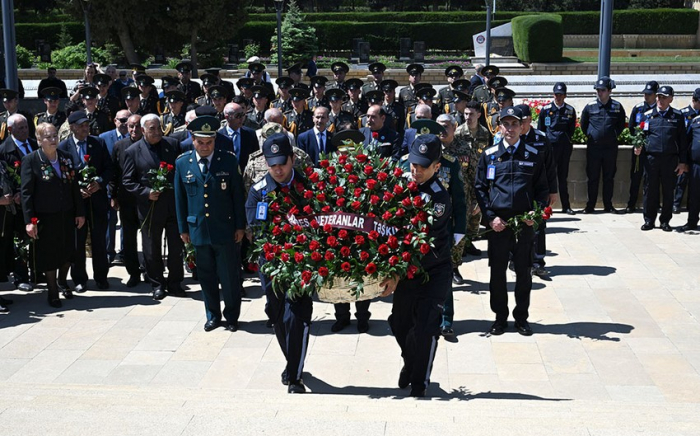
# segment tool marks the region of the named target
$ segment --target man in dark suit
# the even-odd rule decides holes
[[[92,256],[93,277],[98,289],[108,289],[109,285],[107,280],[108,266],[106,243],[109,201],[107,193],[107,185],[111,182],[113,175],[113,168],[112,161],[104,141],[99,138],[89,135],[90,128],[88,117],[84,111],[75,111],[68,118],[71,132],[70,136],[59,144],[58,148],[71,156],[74,168],[79,172],[87,166],[95,168],[94,175],[88,180],[83,179],[82,174],[79,178],[86,216],[87,225],[77,230],[77,247],[75,257],[71,269],[71,276],[74,282],[76,292],[85,291],[88,278],[86,268],[86,254],[85,249],[88,231],[90,228]]]
[[[121,223],[121,249],[120,253],[127,271],[130,277],[126,284],[128,288],[135,287],[140,281],[140,276],[137,243],[137,235],[139,228],[139,222],[136,197],[124,188],[123,181],[123,172],[126,150],[133,144],[141,139],[143,135],[140,123],[142,115],[134,114],[129,117],[127,122],[128,136],[115,143],[111,155],[115,171],[111,187],[112,196],[111,205],[113,209],[118,211]]]
[[[172,189],[154,190],[152,177],[148,175],[150,170],[157,170],[161,165],[174,167],[175,161],[180,152],[180,145],[174,138],[164,137],[158,116],[154,114],[147,114],[140,119],[144,137],[128,148],[125,154],[123,180],[124,187],[137,198],[137,207],[142,229],[142,244],[147,273],[153,285],[153,299],[160,300],[166,296],[166,289],[169,294],[185,297],[185,293],[181,286],[184,275],[181,255],[183,248],[177,224],[174,193]],[[162,240],[164,231],[168,244],[168,278],[164,278],[164,266],[162,248]],[[174,171],[170,171],[167,178],[171,184],[174,179]]]
[[[178,225],[182,242],[194,244],[198,274],[201,285],[207,320],[204,326],[204,331],[210,331],[221,325],[222,317],[219,293],[219,283],[225,304],[223,313],[228,331],[237,331],[241,300],[241,285],[239,269],[230,267],[240,263],[240,242],[244,239],[246,223],[242,176],[236,169],[238,164],[232,152],[215,149],[215,130],[219,123],[215,117],[203,116],[192,121],[188,126],[194,137],[194,150],[184,153],[176,161],[175,194]]]
[[[22,114],[12,114],[7,120],[8,136],[0,146],[0,165],[6,165],[11,168],[15,168],[15,162],[21,162],[23,157],[38,148],[37,142],[29,137],[28,121]],[[13,234],[24,241],[28,238],[25,228],[24,218],[22,214],[20,198],[20,185],[12,183],[14,207],[6,206],[0,207],[0,212],[4,217],[2,225],[3,238],[0,238],[0,250],[7,255],[8,259],[14,258]],[[21,290],[29,292],[33,290],[30,280],[27,264],[18,258],[14,263],[14,268],[12,268],[11,262],[7,262],[8,268],[14,270],[14,286]],[[8,300],[0,299],[0,305],[6,305]],[[14,209],[15,213],[10,212]]]
[[[332,133],[328,132],[326,129],[329,117],[329,111],[326,107],[317,106],[313,114],[314,128],[299,135],[297,142],[297,146],[307,153],[315,166],[318,165],[321,153],[327,154],[335,152],[336,148],[331,142]]]
[[[416,128],[408,128],[405,129],[401,147],[401,157],[409,153],[410,147],[417,135]],[[432,112],[431,111],[431,107],[425,104],[418,104],[415,108],[415,120],[424,119],[431,119]]]
[[[386,119],[386,113],[382,107],[378,105],[372,105],[367,112],[367,126],[359,130],[365,135],[364,147],[368,150],[381,155],[381,157],[391,157],[397,161],[401,156],[401,150],[398,133],[385,123]]]
[[[37,91],[37,95],[40,99],[44,97],[43,90],[50,87],[54,87],[58,88],[60,98],[68,98],[67,90],[65,82],[56,76],[57,71],[55,67],[49,67],[47,70],[48,77],[41,80],[38,86]]]
[[[224,113],[227,124],[217,131],[230,139],[225,149],[234,153],[238,161],[241,172],[242,173],[247,164],[249,155],[259,149],[259,144],[254,130],[243,126],[246,116],[245,108],[236,103],[228,103],[224,109]]]

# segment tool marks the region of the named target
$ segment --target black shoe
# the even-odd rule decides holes
[[[30,292],[34,289],[32,284],[28,283],[18,283],[15,285],[18,290],[25,292]]]
[[[7,313],[9,312],[9,308],[6,307],[0,304],[0,313]]]
[[[586,214],[590,214],[594,213],[594,208],[590,207],[585,207],[581,212],[581,213]]]
[[[132,275],[127,282],[126,285],[127,288],[132,288],[138,285],[141,281],[140,275],[136,274],[137,275]]]
[[[677,228],[676,229],[677,232],[683,232],[688,231],[697,230],[697,225],[687,224]]]
[[[576,212],[572,209],[569,207],[570,208],[563,209],[563,213],[565,213],[569,215],[576,215]]]
[[[450,327],[449,327],[446,326],[441,329],[441,335],[445,337],[452,337],[455,335],[454,330]]]
[[[48,304],[52,307],[56,308],[60,308],[62,307],[62,303],[59,298],[58,295],[58,291],[55,291],[55,293],[49,292],[48,297]]]
[[[645,222],[641,227],[642,232],[643,231],[646,231],[654,229],[655,226],[654,223],[649,222]]]
[[[348,319],[344,319],[342,320],[338,320],[332,325],[331,330],[333,333],[338,332],[342,330],[346,327],[350,325],[350,320]]]
[[[466,254],[474,256],[481,256],[483,251],[477,248],[470,241],[469,245],[464,248],[463,253],[464,254]]]
[[[227,331],[236,332],[238,329],[238,323],[236,322],[228,322],[225,327]]]
[[[369,329],[369,324],[368,320],[361,320],[363,321],[358,320],[357,325],[357,331],[360,333],[367,333]]]
[[[490,328],[488,333],[492,335],[500,335],[504,334],[505,330],[507,327],[507,322],[505,322],[495,321]]]
[[[411,370],[404,365],[401,370],[399,376],[398,385],[400,389],[404,389],[408,387],[410,383]]]
[[[58,285],[59,290],[63,295],[65,299],[72,299],[75,297],[74,296],[71,289],[70,288],[67,284],[63,285]]]
[[[221,321],[219,320],[210,320],[206,322],[204,326],[204,330],[207,332],[211,331],[217,328],[221,325]]]
[[[518,322],[516,321],[514,325],[515,328],[518,333],[524,336],[530,336],[534,333],[533,332],[528,322],[526,321],[522,321]]]
[[[660,227],[663,231],[667,232],[671,232],[673,230],[669,223],[661,223]]]
[[[678,206],[673,206],[672,210],[673,214],[680,214],[681,212],[681,208]]]
[[[425,397],[426,391],[425,387],[420,386],[422,387],[413,387],[409,395],[410,397],[414,397],[419,398]]]
[[[545,268],[539,265],[535,264],[534,266],[533,264],[532,271],[533,275],[535,275],[541,278],[546,278],[548,277],[548,273],[545,269]]]
[[[165,298],[166,294],[161,285],[157,287],[153,288],[153,299],[156,300],[161,300]]]
[[[168,287],[167,293],[179,297],[186,297],[187,295],[185,291],[178,285],[179,286],[176,286]]]
[[[272,320],[268,319],[266,322],[266,327],[269,328],[273,328],[274,326],[274,324]]]
[[[0,298],[0,305],[4,306],[8,306],[13,304],[13,300],[8,299],[1,297]]]
[[[293,394],[305,393],[306,389],[302,381],[298,380],[294,381],[290,380],[288,386],[288,393]]]
[[[603,211],[606,213],[619,214],[625,214],[626,212],[627,211],[622,209],[620,210],[619,210],[611,206],[610,207],[606,207]]]
[[[452,280],[453,284],[458,285],[463,285],[465,282],[458,269],[459,268],[453,268],[453,276]]]
[[[634,213],[636,211],[636,207],[632,206],[628,206],[625,210],[626,213],[629,214]]]
[[[104,281],[96,281],[97,289],[101,290],[105,290],[109,289],[110,286],[108,281],[106,280],[102,280]]]
[[[86,285],[82,284],[77,284],[74,289],[74,292],[77,293],[84,293],[86,290]]]
[[[281,374],[281,383],[286,386],[289,385],[289,380],[286,368]]]

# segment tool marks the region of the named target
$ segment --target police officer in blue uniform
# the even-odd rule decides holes
[[[501,335],[506,331],[509,312],[506,273],[511,252],[516,276],[514,293],[516,303],[513,313],[516,329],[520,334],[528,336],[533,332],[528,322],[530,295],[532,284],[531,271],[534,230],[531,221],[522,225],[517,236],[507,222],[511,218],[533,210],[533,201],[545,206],[549,198],[549,188],[543,159],[539,150],[527,144],[521,139],[522,127],[520,111],[511,106],[500,111],[500,140],[481,155],[478,165],[475,186],[476,197],[486,225],[493,230],[488,233],[488,247],[489,265],[491,269],[489,286],[491,310],[496,314],[496,319],[488,332],[493,335]]]
[[[659,86],[656,81],[648,81],[643,91],[644,101],[634,106],[630,114],[628,127],[631,135],[636,135],[636,129],[642,121],[645,113],[656,106],[656,93]],[[636,155],[632,149],[631,154],[630,184],[629,197],[626,213],[634,213],[636,210],[636,205],[643,175],[643,165],[637,163],[639,160],[641,163],[641,156]],[[642,149],[642,154],[645,152]]]
[[[573,106],[565,103],[567,91],[567,84],[560,82],[553,87],[554,100],[542,108],[538,121],[537,129],[545,133],[552,147],[552,158],[556,172],[559,197],[562,207],[562,212],[572,215],[576,214],[571,208],[567,183],[571,155],[573,150],[572,139],[576,125],[576,112]]]
[[[588,198],[583,213],[593,213],[597,200],[600,175],[602,169],[603,187],[603,198],[604,212],[613,213],[619,213],[612,205],[618,148],[617,138],[625,126],[626,116],[624,108],[620,103],[609,97],[616,84],[609,77],[605,76],[599,78],[594,85],[598,98],[586,106],[581,113],[580,123],[583,133],[588,137],[586,155],[587,159],[586,170],[588,181]]]
[[[644,170],[644,223],[640,229],[646,231],[654,228],[660,200],[659,194],[664,198],[660,217],[660,228],[665,231],[671,231],[670,221],[672,214],[673,191],[676,180],[675,176],[687,171],[687,138],[684,118],[680,111],[670,107],[675,92],[671,86],[661,86],[656,93],[657,103],[656,107],[644,113],[644,132],[647,137],[643,162]],[[641,154],[641,150],[635,149],[635,153]]]
[[[273,289],[271,278],[260,272],[261,288],[265,291],[267,299],[265,310],[274,327],[276,337],[287,362],[286,367],[281,376],[282,383],[288,386],[288,393],[302,393],[306,391],[302,378],[304,360],[308,344],[312,313],[312,298],[308,296],[301,296],[293,299],[286,295],[277,294]],[[266,220],[266,213],[261,215],[259,211],[262,204],[267,207],[266,194],[299,183],[306,184],[304,177],[294,170],[294,152],[288,136],[284,134],[276,134],[267,138],[263,145],[263,152],[269,168],[267,175],[250,189],[246,203],[246,215],[249,226],[253,228],[254,237],[266,237],[257,230]],[[261,257],[259,263],[265,262]]]
[[[700,114],[700,88],[696,88],[693,94],[691,104],[680,110],[685,120],[686,129],[689,129],[692,120]],[[689,172],[678,175],[674,192],[673,214],[678,214],[681,210],[681,204],[688,182]]]
[[[412,279],[404,278],[397,282],[389,280],[387,289],[383,295],[394,294],[391,314],[388,321],[396,340],[400,347],[404,365],[400,372],[398,384],[401,390],[411,385],[410,397],[424,397],[430,381],[430,376],[439,338],[443,307],[448,292],[452,285],[452,264],[451,260],[452,234],[452,206],[449,193],[440,182],[438,174],[442,152],[442,144],[439,138],[431,133],[420,136],[412,143],[408,158],[410,165],[412,178],[418,185],[420,194],[431,201],[434,208],[434,221],[428,233],[428,238],[434,238],[434,248],[423,258],[422,263],[427,279],[423,274]]]
[[[240,268],[231,267],[240,264],[241,249],[240,244],[245,234],[246,221],[243,184],[235,155],[231,152],[215,148],[216,131],[220,123],[214,116],[203,116],[195,119],[187,127],[192,132],[194,149],[184,153],[177,158],[174,184],[177,218],[181,238],[184,243],[192,243],[195,250],[198,276],[201,285],[207,320],[204,326],[204,331],[211,331],[222,324],[222,314],[220,306],[219,283],[225,306],[223,312],[226,322],[226,330],[237,331],[241,300]]]
[[[689,167],[688,180],[688,216],[686,224],[676,229],[677,231],[682,232],[693,230],[697,230],[700,213],[700,115],[694,118],[689,125],[687,134],[688,148],[688,163]]]

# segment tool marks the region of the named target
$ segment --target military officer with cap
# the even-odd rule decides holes
[[[687,139],[688,144],[687,163],[689,167],[688,180],[688,214],[686,224],[677,228],[676,231],[681,232],[696,230],[698,229],[698,222],[700,215],[700,115],[694,118],[688,126]],[[694,94],[693,99],[694,104],[696,99],[700,97]],[[700,89],[696,89],[697,94]]]
[[[362,80],[355,78],[353,78],[343,83],[347,93],[348,100],[343,105],[343,110],[352,113],[356,120],[360,118],[367,110],[366,102],[360,98],[360,93],[362,86]],[[344,89],[338,86],[337,88]]]
[[[286,360],[286,365],[281,377],[282,383],[288,386],[288,393],[302,393],[306,391],[302,378],[305,355],[308,347],[313,308],[311,296],[299,296],[293,299],[284,294],[277,293],[273,288],[271,278],[260,273],[261,287],[265,292],[267,300],[265,311],[269,319],[273,324],[276,337]],[[258,213],[261,204],[267,204],[267,194],[298,184],[306,185],[303,173],[294,170],[294,153],[288,137],[282,133],[268,137],[263,145],[263,152],[269,168],[268,173],[264,178],[251,187],[246,203],[247,220],[255,238],[266,238],[262,230],[267,218]],[[261,256],[259,263],[263,266],[264,260]]]
[[[417,98],[415,94],[415,88],[421,81],[422,74],[425,68],[421,65],[416,63],[407,65],[406,70],[409,75],[409,84],[399,92],[399,103],[401,103],[408,113],[417,103]]]
[[[140,92],[138,88],[128,86],[121,89],[121,95],[125,106],[131,115],[136,114],[142,115],[139,112],[140,97]]]
[[[187,97],[187,104],[193,103],[198,97],[202,95],[202,91],[199,83],[191,80],[192,74],[194,67],[192,63],[188,60],[184,60],[175,66],[178,73],[178,77],[180,81],[178,87]]]
[[[362,86],[362,93],[363,99],[367,93],[371,91],[380,90],[380,84],[384,79],[384,74],[386,69],[386,65],[380,62],[373,62],[368,65],[368,69],[374,80],[373,81],[369,81]]]
[[[302,73],[302,63],[297,63],[286,69],[288,75],[293,81],[292,88],[296,87],[299,88],[307,88],[307,85],[301,83]]]
[[[79,90],[85,110],[83,111],[88,117],[90,135],[98,136],[102,133],[106,132],[115,128],[114,124],[110,118],[108,112],[98,109],[97,104],[98,90],[93,87],[86,87]]]
[[[453,117],[459,126],[465,123],[464,111],[469,101],[471,101],[471,96],[461,91],[455,90],[452,91],[453,99],[451,103],[445,105],[445,112]]]
[[[521,138],[522,126],[520,111],[513,107],[507,107],[500,112],[500,140],[482,154],[478,163],[475,187],[478,204],[483,214],[485,223],[492,231],[488,232],[488,251],[490,271],[489,289],[491,310],[495,313],[496,319],[489,330],[490,335],[500,335],[505,332],[509,315],[506,273],[511,252],[516,278],[514,294],[516,303],[513,313],[515,328],[521,335],[533,335],[528,321],[530,296],[532,285],[531,267],[534,232],[532,220],[518,223],[518,234],[508,223],[509,219],[533,210],[533,201],[542,206],[548,203],[549,187],[541,154],[536,148],[526,144]]]
[[[217,113],[216,118],[223,122],[225,117],[223,112],[226,105],[228,101],[228,97],[226,88],[221,85],[214,85],[209,90],[209,96],[211,99],[211,106],[213,106]]]
[[[211,96],[209,90],[216,85],[217,78],[213,75],[209,73],[203,73],[200,77],[202,84],[203,95],[197,98],[195,103],[201,106],[209,105],[210,106],[214,106],[211,100]]]
[[[656,93],[657,103],[656,107],[645,112],[643,120],[644,126],[643,130],[647,140],[644,146],[645,152],[643,161],[644,169],[644,223],[640,229],[646,231],[654,228],[660,201],[660,193],[663,200],[662,210],[660,216],[660,228],[664,231],[672,231],[669,222],[672,216],[673,190],[677,176],[687,171],[688,149],[685,120],[681,112],[671,107],[674,95],[674,89],[670,86],[660,86]],[[636,155],[641,155],[641,149],[635,149]]]
[[[327,130],[332,133],[337,132],[339,125],[349,122],[356,126],[356,119],[353,114],[343,110],[342,108],[343,104],[343,99],[346,94],[341,88],[335,88],[334,89],[330,89],[325,92],[325,96],[329,103],[330,109]]]
[[[169,111],[161,116],[161,125],[163,128],[164,135],[168,136],[175,132],[180,127],[186,125],[185,116],[186,114],[184,105],[187,98],[184,92],[177,90],[167,91],[164,97],[168,103]]]
[[[239,96],[245,98],[247,106],[252,105],[252,100],[253,96],[252,89],[254,81],[252,78],[244,78],[239,79],[236,84],[240,92]]]
[[[382,106],[388,117],[390,116],[393,123],[393,129],[396,130],[402,138],[405,127],[406,112],[404,107],[396,98],[396,89],[398,86],[398,82],[392,79],[388,79],[381,82],[379,86],[384,93],[384,99]]]
[[[117,112],[121,109],[119,100],[109,94],[109,88],[112,80],[110,76],[106,74],[98,73],[93,78],[93,85],[98,89],[97,104],[97,109],[108,114],[110,120],[113,120]]]
[[[170,76],[163,76],[161,79],[161,84],[162,90],[159,94],[159,99],[157,105],[157,110],[159,114],[163,115],[170,111],[169,103],[166,94],[172,91],[178,90],[179,81],[177,78]]]
[[[471,77],[469,81],[470,85],[468,89],[468,94],[473,95],[478,94],[477,89],[481,87],[484,91],[488,94],[489,89],[488,82],[490,78],[498,76],[500,70],[497,66],[493,65],[484,66],[483,64],[477,64],[475,67],[475,75]]]
[[[247,113],[246,127],[256,130],[260,129],[265,124],[264,113],[269,107],[269,100],[267,87],[260,85],[254,85],[251,90],[253,93],[253,106]]]
[[[194,150],[187,151],[178,157],[175,166],[174,188],[178,227],[183,244],[191,243],[194,247],[199,281],[201,285],[207,321],[203,329],[208,332],[222,325],[222,313],[220,305],[220,292],[224,302],[223,316],[226,320],[226,330],[237,332],[241,301],[241,290],[240,269],[231,267],[240,264],[241,249],[240,244],[244,237],[246,224],[243,185],[236,157],[232,152],[215,148],[216,131],[220,124],[219,120],[210,116],[202,116],[193,120],[188,126],[193,136]]]
[[[251,62],[248,66],[250,76],[253,80],[252,86],[263,86],[267,89],[269,97],[270,96],[274,95],[274,88],[271,83],[265,80],[265,72],[266,66],[259,62]]]
[[[572,215],[576,213],[571,209],[567,183],[570,159],[573,150],[572,139],[576,125],[576,112],[573,106],[565,103],[567,88],[566,83],[558,82],[553,87],[554,100],[543,107],[540,112],[537,129],[545,133],[552,147],[552,158],[555,168],[560,199],[563,212]]]
[[[580,123],[583,132],[587,137],[586,162],[586,171],[588,182],[588,198],[583,213],[593,213],[597,200],[600,175],[602,169],[604,212],[611,213],[619,212],[612,205],[618,148],[617,138],[625,126],[626,116],[624,108],[619,102],[611,98],[612,90],[615,86],[614,81],[608,77],[599,77],[594,86],[598,98],[585,106],[581,114]]]
[[[139,114],[144,115],[152,113],[153,114],[158,114],[158,108],[157,110],[158,100],[157,95],[155,92],[154,81],[153,77],[143,74],[137,75],[135,81],[140,91]]]
[[[224,87],[227,91],[227,95],[231,98],[235,96],[235,90],[234,85],[230,81],[226,81],[222,79],[220,74],[221,68],[215,67],[212,67],[205,69],[206,73],[213,75],[216,79],[216,85],[220,85]]]
[[[292,88],[290,91],[293,109],[285,113],[286,124],[285,128],[297,138],[302,133],[313,128],[313,113],[306,108],[306,100],[309,95],[308,89],[300,88]]]
[[[57,131],[66,120],[65,112],[59,110],[60,103],[59,99],[61,92],[60,88],[50,87],[43,89],[42,94],[44,98],[44,103],[46,106],[46,111],[36,114],[34,118],[34,125],[35,127],[42,123],[46,122],[55,125]]]
[[[307,106],[309,110],[313,111],[316,107],[321,106],[325,107],[330,109],[330,105],[328,101],[325,96],[326,88],[326,84],[329,80],[324,76],[314,76],[310,78],[312,93],[314,94],[309,98],[307,100]]]
[[[482,112],[484,115],[481,120],[482,124],[489,129],[492,135],[496,134],[498,130],[498,118],[500,110],[509,106],[513,106],[512,100],[516,93],[505,87],[508,83],[506,78],[500,77],[493,77],[489,82],[489,86],[493,86],[491,94],[492,98],[486,102],[482,102]],[[472,97],[479,102],[480,100],[476,95]]]
[[[279,77],[275,82],[278,86],[278,91],[277,98],[270,103],[270,107],[278,109],[283,113],[292,110],[291,97],[289,91],[293,84],[293,80],[289,77]]]
[[[637,131],[637,127],[641,128],[640,124],[644,118],[644,113],[656,106],[656,93],[659,87],[658,82],[652,80],[647,82],[642,92],[644,100],[634,106],[630,114],[628,126],[631,135],[636,137]],[[631,158],[630,177],[629,199],[627,204],[626,213],[634,213],[636,210],[637,201],[642,181],[644,168],[641,162],[641,156],[637,156],[632,148],[630,154]]]
[[[2,97],[3,105],[6,110],[0,113],[0,142],[5,140],[8,135],[7,121],[10,116],[16,113],[23,115],[28,121],[32,119],[26,112],[18,110],[18,92],[10,89],[0,89],[0,97]],[[33,123],[29,123],[29,137],[34,138],[35,127]]]
[[[448,83],[448,86],[441,88],[439,92],[439,99],[438,104],[440,108],[444,108],[446,104],[447,105],[451,103],[454,97],[453,91],[455,90],[454,86],[454,82],[462,77],[463,77],[464,73],[463,69],[457,65],[448,66],[445,70],[445,76]]]
[[[348,91],[347,83],[345,79],[348,72],[350,68],[346,63],[339,61],[331,64],[331,70],[334,76],[334,82],[330,83],[327,87],[327,89],[332,89],[339,88],[345,91]],[[360,81],[359,89],[361,90],[362,86],[362,82]]]
[[[423,258],[422,263],[426,275],[420,275],[413,278],[388,279],[381,284],[387,286],[384,296],[394,293],[389,325],[401,350],[403,365],[399,375],[398,385],[401,390],[411,386],[410,397],[424,397],[430,382],[430,376],[440,334],[440,327],[444,301],[451,287],[452,269],[450,254],[453,239],[452,232],[452,206],[449,193],[441,183],[439,179],[440,160],[442,155],[442,143],[436,135],[425,134],[417,137],[411,146],[408,158],[411,174],[411,180],[418,184],[418,189],[421,194],[431,201],[434,209],[434,221],[426,237],[434,239],[433,249]]]
[[[689,128],[692,120],[700,114],[700,88],[696,88],[693,94],[690,105],[680,110],[684,117],[686,128]],[[683,173],[678,176],[674,193],[673,213],[676,214],[680,213],[682,200],[685,192],[690,174],[689,173]]]

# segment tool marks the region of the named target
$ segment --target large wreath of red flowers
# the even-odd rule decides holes
[[[426,235],[433,220],[433,210],[430,199],[418,191],[418,185],[406,178],[404,172],[391,160],[365,154],[360,145],[348,153],[323,156],[318,169],[305,168],[306,181],[278,191],[267,192],[265,200],[269,204],[267,221],[260,228],[254,243],[253,259],[265,258],[260,270],[272,279],[273,290],[291,297],[313,294],[316,287],[333,286],[334,280],[339,278],[352,283],[350,291],[357,299],[363,292],[363,283],[370,280],[378,281],[386,277],[413,278],[422,273],[421,260],[431,250],[432,242]]]

